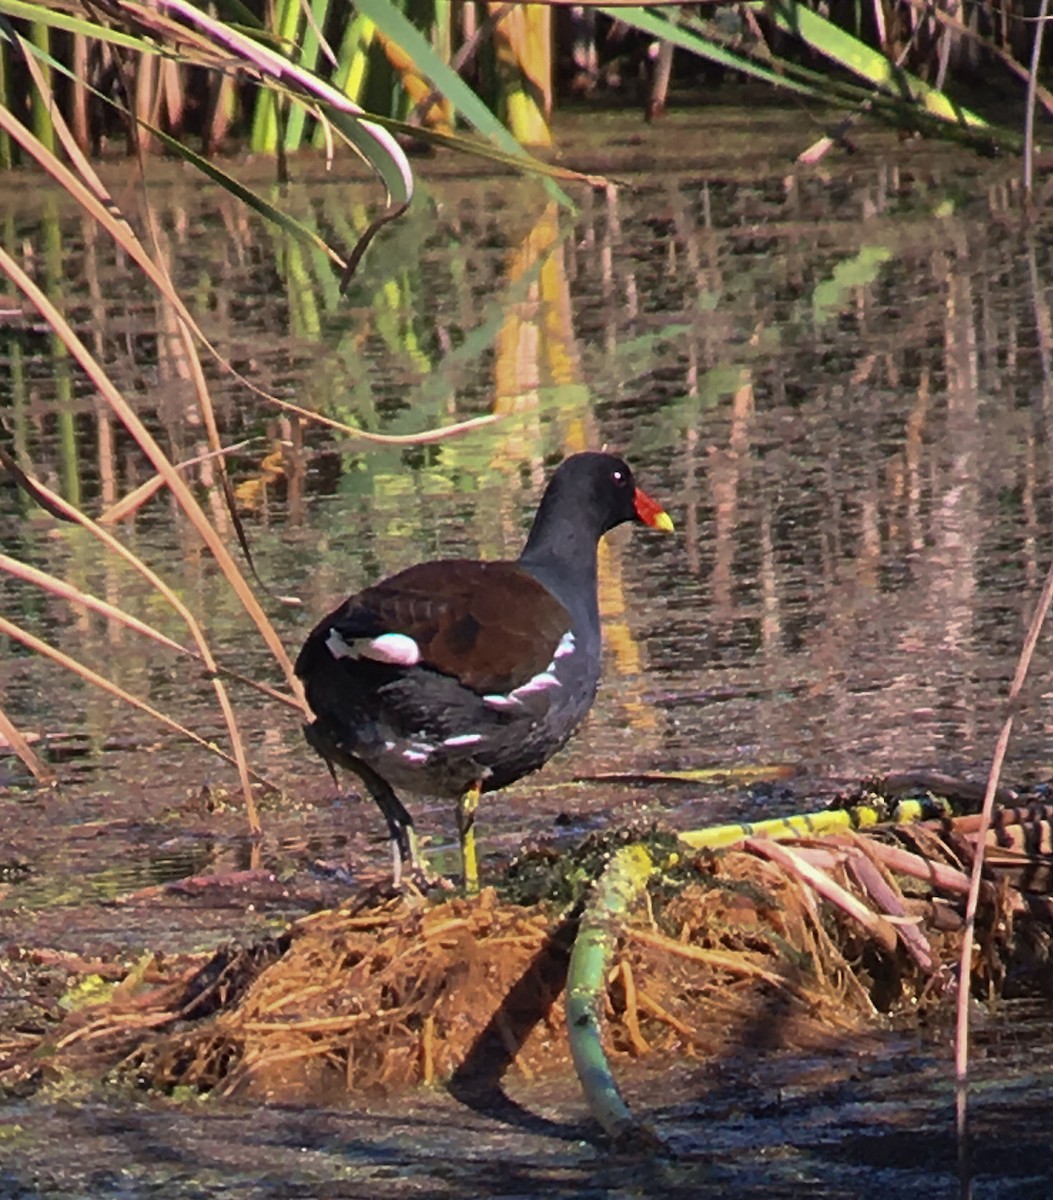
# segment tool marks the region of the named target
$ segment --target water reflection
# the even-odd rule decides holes
[[[583,196],[575,219],[556,209],[535,182],[465,180],[438,170],[415,213],[369,256],[349,302],[338,298],[328,265],[291,249],[239,210],[181,179],[155,192],[165,262],[221,353],[263,389],[371,431],[396,435],[497,411],[500,422],[449,442],[413,448],[356,443],[256,401],[214,365],[208,369],[228,459],[262,579],[303,607],[266,603],[290,649],[335,596],[425,556],[514,556],[546,472],[568,450],[606,443],[624,453],[678,520],[678,540],[610,539],[603,594],[608,633],[608,680],[584,735],[539,778],[486,808],[483,827],[506,849],[565,810],[583,825],[658,809],[684,821],[722,819],[749,801],[737,792],[566,789],[574,774],[694,765],[790,762],[804,772],[792,805],[818,784],[918,764],[982,771],[1027,619],[1050,553],[1050,226],[1018,232],[1019,195],[1005,167],[891,140],[836,168],[792,170],[792,130],[713,125],[707,161],[685,161],[686,115],[670,122],[657,151],[662,168]],[[75,213],[42,211],[22,200],[8,226],[142,416],[179,461],[229,539],[186,355],[170,312],[135,282],[127,263]],[[0,405],[15,448],[42,478],[99,515],[151,477],[138,450],[29,314],[0,330]],[[24,731],[50,736],[86,733],[100,745],[117,730],[164,746],[165,773],[142,750],[97,755],[76,793],[95,792],[115,820],[131,806],[142,820],[178,820],[180,796],[228,768],[177,746],[141,719],[9,642],[0,661],[1,704]],[[154,645],[0,574],[0,609],[212,739],[225,736],[208,681]],[[281,682],[261,640],[180,514],[160,492],[113,526],[159,569],[205,623],[218,657],[243,673]],[[78,530],[55,524],[6,485],[0,488],[0,534],[5,552],[42,565],[183,640],[183,625],[139,577]],[[328,786],[291,713],[249,692],[235,697],[254,765],[297,800],[328,804]],[[288,205],[302,221],[350,241],[363,218],[356,185],[323,181],[290,188]],[[1040,647],[1010,762],[1013,778],[1045,773],[1047,728],[1040,699],[1051,689],[1050,654]],[[446,838],[446,812],[414,808]],[[0,804],[17,812],[19,794],[9,789]]]

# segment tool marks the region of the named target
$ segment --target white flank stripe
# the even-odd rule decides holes
[[[420,742],[411,742],[401,753],[402,757],[408,762],[412,764],[420,764],[426,762],[429,757],[435,748],[432,744]]]
[[[470,745],[477,743],[482,740],[483,734],[473,733],[471,734],[456,735],[444,740],[442,744],[446,747],[456,747]]]
[[[561,682],[550,669],[536,675],[506,695],[500,694],[490,694],[483,697],[484,704],[492,708],[503,711],[521,706],[526,698],[549,689],[561,687]]]
[[[567,631],[561,639],[553,655],[553,663],[560,659],[574,653],[575,641],[573,631]]]
[[[419,663],[421,656],[420,649],[413,638],[399,633],[382,634],[374,638],[357,638],[349,642],[335,629],[331,629],[325,643],[335,659],[347,657],[357,659],[363,658],[396,666],[410,667]]]
[[[520,698],[535,692],[542,691],[548,688],[561,686],[557,677],[548,671],[535,675],[524,684],[514,690],[510,695]]]

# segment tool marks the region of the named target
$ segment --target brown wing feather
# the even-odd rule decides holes
[[[447,560],[422,563],[364,590],[348,603],[356,609],[369,609],[387,631],[403,633],[413,637],[421,648],[424,663],[480,693],[509,691],[547,667],[561,638],[570,629],[570,617],[564,606],[536,579],[514,563]]]

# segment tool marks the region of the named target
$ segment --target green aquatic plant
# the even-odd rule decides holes
[[[539,169],[521,147],[551,144],[553,111],[560,89],[558,62],[578,54],[583,16],[555,22],[547,5],[491,4],[482,16],[440,0],[360,0],[352,7],[325,0],[282,0],[263,15],[230,1],[220,9],[226,20],[187,0],[164,0],[156,6],[125,0],[106,5],[105,15],[84,0],[68,0],[62,7],[28,0],[0,0],[1,36],[11,46],[19,36],[32,44],[46,70],[71,80],[58,99],[83,149],[99,145],[113,128],[104,115],[107,105],[123,108],[130,145],[174,147],[199,139],[206,156],[229,139],[239,117],[252,152],[277,156],[284,174],[285,156],[308,145],[328,153],[345,138],[379,172],[398,203],[398,147],[376,139],[375,128],[399,129],[416,139],[482,156],[507,155],[524,169]],[[1017,20],[1010,10],[1000,26],[981,33],[955,13],[876,4],[866,21],[856,7],[828,12],[791,0],[771,4],[755,1],[741,8],[724,5],[698,10],[659,4],[579,6],[592,18],[590,38],[596,39],[596,13],[623,35],[632,33],[649,82],[648,113],[666,108],[675,55],[694,58],[845,113],[849,122],[864,113],[935,136],[957,137],[981,146],[1031,144],[1035,107],[1053,111],[1053,98],[1040,80],[1041,23],[1033,39],[1030,64],[1020,61],[1028,40],[1002,32]],[[1024,135],[993,126],[958,100],[952,64],[971,56],[1002,70],[1008,88],[1027,84],[1018,104],[1028,115]],[[23,105],[22,75],[0,63],[0,86],[12,111]],[[29,95],[38,134],[47,139],[52,107]],[[587,88],[600,79],[598,47],[593,45]],[[119,81],[123,104],[102,81],[112,74]],[[480,141],[462,136],[457,125],[478,130]],[[346,112],[358,111],[357,129],[347,125]]]

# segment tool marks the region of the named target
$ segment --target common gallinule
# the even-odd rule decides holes
[[[601,671],[601,639],[597,592],[597,546],[603,533],[629,520],[670,532],[673,523],[658,503],[636,486],[629,466],[618,456],[587,451],[568,458],[558,467],[547,487],[518,561],[440,560],[418,564],[352,595],[312,630],[294,666],[316,719],[304,728],[307,740],[326,761],[336,779],[335,763],[357,774],[385,817],[393,848],[395,885],[407,860],[415,873],[424,874],[411,818],[394,789],[458,797],[457,818],[465,886],[475,891],[478,880],[473,828],[480,792],[498,789],[541,767],[565,744],[593,703]]]

